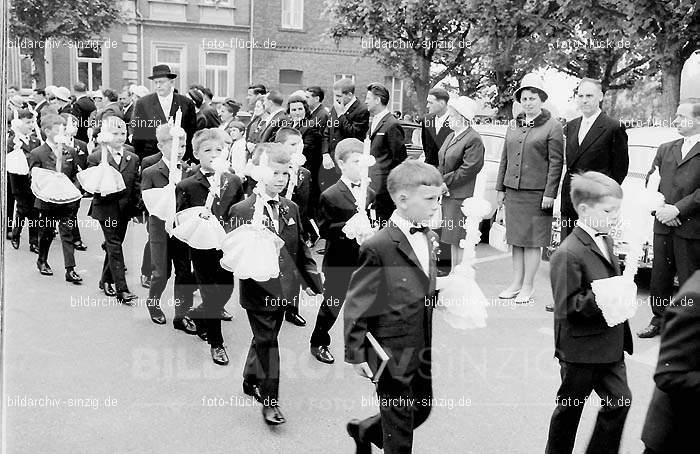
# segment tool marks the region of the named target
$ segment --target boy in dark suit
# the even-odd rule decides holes
[[[432,318],[437,275],[436,252],[439,237],[425,226],[438,209],[442,191],[442,179],[436,167],[412,159],[399,165],[388,174],[387,189],[397,207],[387,224],[377,233],[361,245],[359,255],[359,267],[352,275],[345,301],[344,325],[345,329],[345,361],[352,364],[359,376],[372,378],[373,373],[368,363],[366,334],[371,333],[388,355],[390,360],[378,379],[376,391],[381,403],[379,414],[361,421],[354,419],[347,424],[347,431],[356,443],[357,453],[371,453],[371,442],[389,454],[412,452],[413,432],[430,415],[432,396],[431,359]]]
[[[309,199],[311,191],[311,174],[309,170],[301,166],[297,169],[296,180],[296,184],[292,192],[291,200],[298,205],[301,222],[302,234],[305,242],[312,237],[316,237],[309,215],[309,206],[311,202]],[[278,130],[275,137],[275,142],[280,143],[286,147],[291,154],[296,153],[303,154],[303,148],[304,146],[301,133],[293,128],[284,126]],[[286,308],[285,320],[297,326],[306,326],[306,320],[299,314],[298,305],[298,301],[295,301]],[[288,184],[282,194],[286,194],[289,183]]]
[[[87,159],[89,154],[86,143],[74,137],[78,131],[78,119],[70,113],[64,113],[60,115],[66,119],[66,135],[69,137],[67,146],[75,149],[77,156],[77,163],[81,170],[87,168]],[[82,241],[81,235],[77,218],[78,210],[81,204],[77,203],[73,214],[72,227],[74,246],[75,250],[83,251],[87,250],[87,248]]]
[[[102,130],[113,135],[113,141],[107,145],[107,160],[110,165],[119,171],[126,186],[124,190],[105,196],[94,194],[88,215],[99,221],[105,240],[104,245],[105,255],[102,273],[99,286],[107,296],[116,296],[119,303],[131,306],[133,301],[137,296],[129,291],[125,275],[125,265],[122,244],[125,238],[129,222],[133,217],[137,217],[141,214],[140,187],[140,164],[138,156],[125,144],[126,136],[126,124],[122,119],[113,116],[105,119],[102,126]],[[102,153],[106,151],[100,145],[88,158],[88,167],[100,165]]]
[[[328,348],[331,340],[329,332],[336,320],[341,310],[352,274],[359,264],[359,245],[355,239],[348,239],[342,229],[346,222],[358,212],[356,201],[360,196],[361,168],[359,163],[363,150],[363,143],[357,139],[349,138],[343,140],[336,145],[334,158],[342,173],[340,180],[324,191],[321,195],[319,205],[319,228],[321,235],[326,241],[326,248],[323,261],[324,285],[324,300],[319,308],[315,326],[310,341],[310,352],[319,361],[330,364],[334,362],[334,358]],[[366,208],[374,201],[374,191],[367,186]]]
[[[12,238],[11,243],[14,249],[19,249],[22,229],[25,222],[28,224],[30,251],[38,254],[38,239],[39,233],[38,222],[38,211],[35,205],[35,197],[31,190],[31,176],[8,173],[8,178],[12,195],[14,196],[16,216],[12,228]],[[16,129],[11,130],[8,135],[7,148],[8,152],[15,149],[15,138],[19,139],[21,148],[28,162],[32,150],[40,146],[41,142],[33,135],[34,127],[34,119],[31,111],[23,109],[18,112],[19,121]]]
[[[47,262],[50,246],[53,240],[57,225],[61,240],[66,272],[65,277],[67,281],[79,285],[83,280],[75,271],[74,246],[71,225],[71,221],[75,206],[79,201],[62,204],[46,202],[36,197],[35,206],[39,212],[39,256],[37,262],[37,266],[41,275],[52,275],[53,273]],[[63,173],[77,186],[77,156],[75,150],[56,141],[62,139],[65,133],[65,120],[60,116],[53,114],[47,114],[42,117],[42,131],[46,136],[46,142],[40,146],[31,151],[29,162],[30,174],[32,169],[36,167],[53,170],[59,170]]]
[[[554,300],[555,357],[560,361],[562,383],[557,393],[557,406],[552,415],[546,454],[571,454],[579,422],[584,405],[593,389],[603,402],[587,449],[587,453],[617,453],[625,421],[631,402],[631,393],[627,383],[624,352],[632,353],[632,338],[628,321],[609,328],[591,290],[591,281],[620,275],[619,263],[613,251],[612,240],[607,234],[617,221],[623,194],[620,185],[611,178],[601,173],[589,171],[572,177],[571,198],[578,215],[578,224],[551,257],[551,282]]]
[[[188,334],[196,334],[196,327],[187,314],[193,304],[193,293],[196,288],[196,282],[192,269],[188,245],[168,234],[165,227],[165,221],[151,214],[148,218],[148,245],[150,249],[148,269],[151,269],[149,292],[147,307],[152,321],[157,324],[165,324],[166,320],[160,306],[160,299],[170,276],[173,267],[175,272],[174,295],[175,316],[173,320],[173,328],[181,330]],[[161,159],[142,171],[141,184],[142,191],[154,188],[162,188],[168,185],[170,176],[170,158],[172,150],[172,139],[169,123],[158,127],[156,131],[160,153]],[[178,164],[187,149],[185,140],[179,140]],[[175,169],[177,173],[176,179],[181,181],[184,171]]]
[[[195,277],[202,297],[202,304],[189,313],[195,324],[198,335],[209,342],[212,359],[218,365],[227,365],[229,361],[221,332],[221,314],[233,291],[234,280],[232,274],[221,267],[219,262],[222,257],[222,251],[215,249],[197,249],[189,247]],[[215,129],[206,129],[196,132],[192,139],[193,155],[200,163],[199,170],[176,185],[177,212],[196,206],[205,206],[211,187],[217,187],[213,165],[223,152],[224,142],[219,131]],[[211,208],[211,212],[225,228],[229,225],[229,209],[236,203],[243,199],[242,183],[239,177],[228,172],[223,172],[218,183],[219,193],[215,195]]]
[[[265,225],[283,240],[284,244],[279,254],[279,277],[260,282],[250,279],[240,280],[240,304],[247,312],[253,336],[244,371],[243,389],[246,394],[254,397],[263,404],[263,418],[267,424],[276,425],[284,423],[285,419],[278,406],[279,381],[279,365],[278,334],[281,327],[286,307],[298,299],[300,287],[304,287],[309,295],[322,293],[322,286],[316,263],[303,240],[299,209],[295,203],[279,195],[287,186],[291,167],[290,154],[281,144],[258,144],[253,162],[258,164],[262,151],[267,154],[269,167],[275,174],[269,181],[259,182],[260,188],[244,201],[231,207],[231,228],[252,222],[255,203],[258,197],[262,197],[265,203]]]

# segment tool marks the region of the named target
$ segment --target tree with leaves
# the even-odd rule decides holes
[[[471,46],[475,38],[472,29],[473,20],[470,16],[470,9],[460,2],[440,0],[328,0],[326,14],[334,24],[329,31],[330,36],[337,40],[361,36],[368,54],[375,57],[382,64],[397,71],[400,77],[409,79],[416,92],[419,114],[426,112],[424,102],[430,88],[443,79],[472,54]],[[431,72],[432,65],[439,65],[440,71]]]
[[[111,0],[11,0],[10,11],[10,36],[24,46],[22,50],[30,54],[37,71],[32,75],[38,86],[46,86],[45,70],[46,61],[45,56],[46,43],[50,40],[56,43],[67,42],[78,42],[99,39],[99,35],[110,28],[118,20],[120,13],[119,3]]]

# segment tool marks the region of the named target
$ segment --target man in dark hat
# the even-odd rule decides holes
[[[187,161],[195,160],[192,153],[191,139],[196,129],[196,114],[194,104],[190,98],[174,92],[173,81],[178,75],[172,73],[168,65],[156,65],[148,78],[152,80],[155,92],[144,96],[136,102],[132,122],[133,134],[132,143],[136,153],[140,159],[158,152],[156,135],[155,131],[159,125],[167,123],[168,119],[175,116],[178,110],[182,111],[182,120],[181,127],[186,131],[186,151],[183,159]]]

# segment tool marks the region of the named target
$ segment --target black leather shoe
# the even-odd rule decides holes
[[[37,265],[38,271],[39,269],[40,274],[48,276],[52,276],[53,272],[47,262],[38,262]]]
[[[661,330],[659,326],[656,326],[652,324],[650,324],[645,328],[637,333],[638,338],[651,338],[655,337],[660,334]]]
[[[166,319],[165,314],[164,314],[159,306],[155,306],[153,307],[148,307],[149,313],[151,319],[155,324],[162,325],[166,324]]]
[[[330,352],[327,346],[311,346],[310,349],[311,354],[319,361],[328,364],[334,363],[334,357]]]
[[[30,244],[29,251],[30,249],[30,252],[38,254],[39,252],[39,250],[38,245],[34,244]]]
[[[65,276],[66,281],[78,285],[82,284],[82,277],[79,275],[73,270],[67,270]]]
[[[244,394],[252,397],[258,402],[262,403],[263,399],[258,385],[244,380],[243,383],[243,390]]]
[[[125,292],[116,292],[117,301],[122,304],[125,305],[129,306],[133,306],[134,304],[132,301],[138,298],[138,296],[128,291],[123,291]]]
[[[222,345],[218,347],[211,347],[210,351],[211,351],[212,360],[219,365],[228,365],[229,361],[226,350]]]
[[[297,326],[301,327],[306,326],[306,321],[303,317],[298,314],[294,314],[289,312],[286,312],[285,317],[286,321],[287,321]]]
[[[554,308],[553,305],[546,305],[545,308],[546,311],[549,312],[554,312]]]
[[[184,318],[174,319],[173,322],[173,326],[176,330],[180,330],[190,335],[197,335],[197,328],[193,321],[188,317],[182,317]]]
[[[99,289],[103,291],[106,296],[111,297],[116,296],[116,291],[114,287],[114,284],[109,283],[105,283],[101,281],[98,284]]]
[[[74,243],[74,249],[80,251],[85,251],[87,250],[87,246],[81,241],[79,241]]]
[[[282,424],[286,422],[286,420],[283,415],[278,406],[263,406],[262,411],[263,416],[265,421],[268,425],[278,425]]]
[[[151,284],[151,279],[149,276],[141,275],[141,286],[144,288],[150,288]]]
[[[347,432],[350,436],[355,441],[356,447],[356,454],[371,454],[371,443],[360,440],[359,431],[359,425],[360,421],[357,419],[353,419],[347,424],[346,428]]]
[[[223,308],[220,316],[222,321],[231,321],[233,320],[233,316],[224,309]]]
[[[19,238],[13,238],[11,239],[11,243],[12,247],[16,250],[19,249],[20,245],[20,243]]]

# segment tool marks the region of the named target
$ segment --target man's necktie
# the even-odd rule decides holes
[[[271,215],[271,219],[273,224],[273,227],[275,231],[279,231],[278,225],[279,217],[278,213],[277,208],[279,204],[279,201],[270,199],[272,200],[267,201]]]
[[[425,226],[412,226],[411,228],[410,226],[409,233],[412,235],[416,233],[416,232],[427,233],[429,229],[429,227]]]

